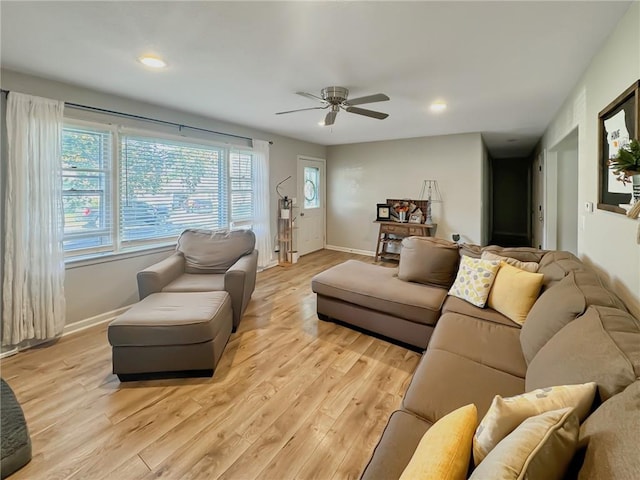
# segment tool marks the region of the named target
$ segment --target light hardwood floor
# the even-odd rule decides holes
[[[352,257],[372,263],[370,258],[324,250],[301,258],[295,266],[274,268],[259,274],[254,296],[237,332],[232,335],[213,377],[122,383],[111,373],[111,350],[106,337],[106,323],[60,339],[56,344],[24,352],[2,361],[2,376],[14,390],[24,410],[33,443],[33,460],[10,479],[218,479],[341,479],[358,478],[372,452],[391,412],[397,409],[419,359],[418,353],[338,325],[318,320],[309,281],[314,274]]]

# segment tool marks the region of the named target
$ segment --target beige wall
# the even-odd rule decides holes
[[[270,151],[270,173],[272,224],[272,235],[275,235],[277,199],[274,186],[289,175],[293,177],[281,188],[284,194],[295,195],[297,179],[296,172],[298,154],[324,158],[327,149],[323,146],[300,141],[249,128],[141,102],[84,88],[31,76],[3,69],[0,73],[0,82],[3,89],[9,90],[132,114],[254,138],[273,141]],[[65,282],[67,306],[67,325],[131,304],[137,300],[135,277],[137,271],[167,256],[169,251],[155,253],[121,259],[92,265],[68,267]]]
[[[483,140],[482,149],[482,183],[481,187],[482,193],[482,216],[483,220],[481,224],[481,244],[486,246],[489,242],[492,229],[492,179],[489,153]]]
[[[582,206],[586,202],[598,203],[598,162],[597,151],[598,113],[630,85],[640,78],[640,2],[634,2],[592,62],[546,131],[543,140],[543,149],[551,149],[577,127],[579,140],[578,145],[579,166],[578,171],[578,205]],[[584,209],[579,207],[578,252],[583,259],[591,264],[607,277],[635,314],[640,316],[640,248],[637,239],[640,222],[632,220],[622,215],[595,209],[593,213],[586,213]]]
[[[483,196],[481,183],[484,148],[480,134],[462,134],[332,146],[327,148],[327,183],[328,187],[327,224],[327,245],[357,251],[371,252],[375,251],[378,228],[373,222],[376,216],[376,203],[382,203],[388,198],[418,198],[423,179],[437,179],[444,200],[442,204],[435,204],[432,211],[434,219],[438,224],[437,237],[451,239],[451,233],[461,233],[461,241],[478,243],[482,241]]]

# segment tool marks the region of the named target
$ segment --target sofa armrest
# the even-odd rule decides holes
[[[141,300],[151,294],[159,292],[167,285],[184,273],[184,258],[182,254],[178,253],[174,253],[173,255],[153,265],[152,265],[137,273],[137,279],[139,294]]]
[[[257,268],[258,253],[255,249],[253,252],[238,259],[236,263],[229,268],[225,274],[225,289],[229,294],[231,298],[233,311],[233,320],[234,330],[238,326],[245,310],[248,304],[255,287]]]

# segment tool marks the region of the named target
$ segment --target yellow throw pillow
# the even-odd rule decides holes
[[[572,408],[565,408],[544,413],[527,419],[497,445],[472,473],[468,480],[515,480],[530,479],[559,480],[563,478],[574,454],[578,443],[579,425],[578,419]]]
[[[469,464],[472,438],[477,422],[477,410],[475,405],[469,404],[446,415],[436,422],[424,435],[418,445],[411,459],[401,475],[400,480],[462,480],[466,479]]]
[[[449,295],[455,296],[481,308],[485,306],[486,302],[497,272],[500,267],[500,262],[472,258],[464,255],[461,260],[455,282],[449,291]]]
[[[588,416],[594,400],[597,385],[593,382],[583,384],[556,386],[534,390],[520,395],[504,398],[498,395],[495,396],[487,412],[476,430],[473,440],[473,454],[475,466],[479,464],[499,442],[514,430],[527,418],[549,411],[570,407],[574,407],[580,423]]]
[[[512,266],[502,261],[500,267],[488,297],[488,306],[499,312],[520,325],[524,324],[528,313],[537,299],[544,279],[544,275],[539,273],[530,273]]]
[[[532,273],[536,273],[539,268],[539,264],[535,262],[524,262],[511,257],[507,257],[495,254],[489,251],[483,251],[481,255],[482,259],[498,261],[503,261],[510,265],[515,267]]]

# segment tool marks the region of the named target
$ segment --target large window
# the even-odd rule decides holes
[[[87,255],[94,252],[111,251],[115,252],[145,245],[151,246],[171,242],[186,228],[223,229],[237,224],[246,225],[251,223],[253,216],[253,155],[251,151],[238,151],[219,146],[194,143],[155,136],[128,134],[68,126],[63,129],[63,146],[65,194],[65,249],[69,255]],[[112,195],[109,181],[112,177],[114,185]]]
[[[95,250],[112,249],[111,205],[112,133],[107,130],[68,127],[63,129],[62,142],[63,194],[64,220],[64,247],[66,251],[90,249]]]

